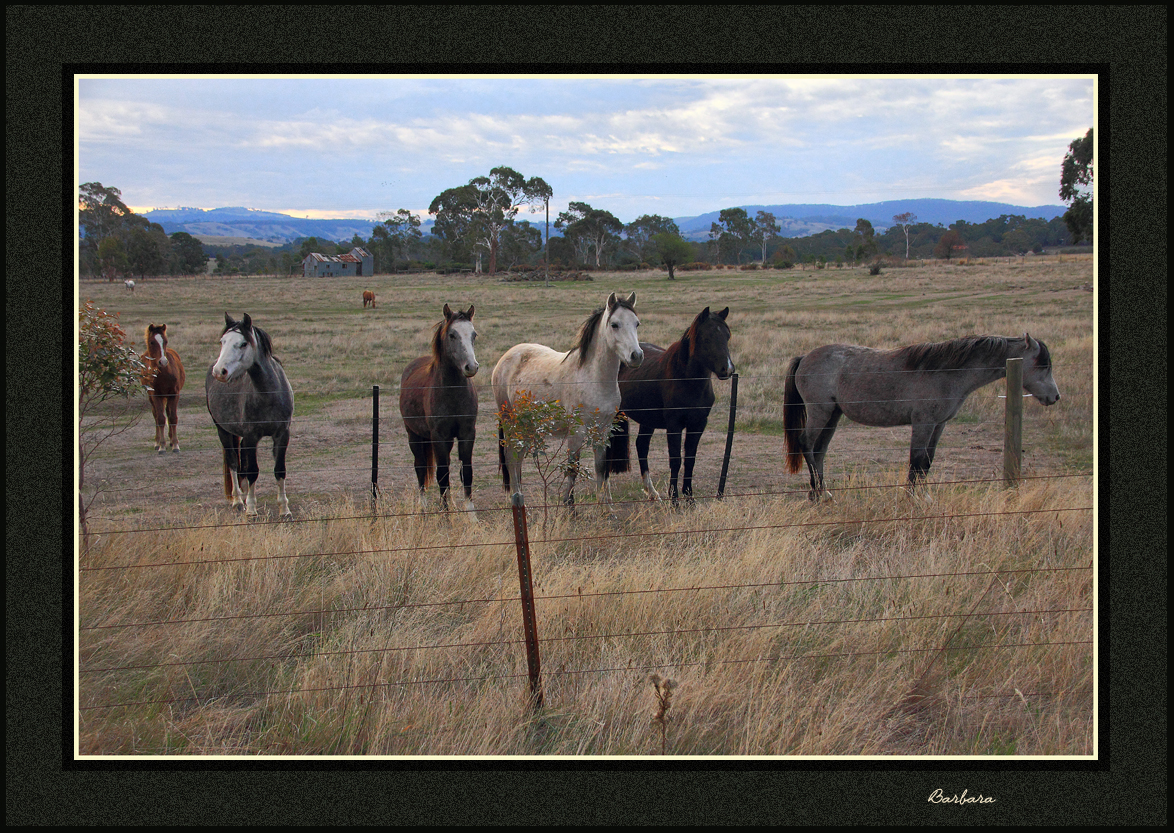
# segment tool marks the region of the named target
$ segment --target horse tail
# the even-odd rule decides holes
[[[612,431],[606,453],[606,461],[605,474],[613,474],[626,472],[630,470],[630,462],[629,443],[630,439],[629,420],[624,414],[619,413],[613,423]]]
[[[801,437],[806,425],[806,410],[804,402],[797,388],[795,377],[797,369],[804,357],[800,356],[792,360],[785,378],[783,412],[787,470],[791,473],[796,473],[800,470],[803,460]]]

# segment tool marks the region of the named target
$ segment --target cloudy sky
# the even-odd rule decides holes
[[[1000,201],[1022,206],[1057,205],[1060,167],[1069,143],[1095,125],[1096,85],[1092,76],[945,77],[749,76],[670,76],[462,77],[458,76],[190,77],[81,76],[77,78],[77,180],[120,188],[125,203],[138,213],[153,208],[240,206],[312,217],[365,218],[402,208],[424,212],[436,194],[504,165],[545,180],[553,188],[552,217],[573,200],[608,210],[626,223],[645,213],[681,218],[736,205],[799,203],[850,205],[906,198]]]

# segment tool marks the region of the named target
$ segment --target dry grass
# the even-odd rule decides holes
[[[864,270],[689,274],[670,284],[660,275],[616,275],[553,290],[466,278],[462,284],[378,276],[367,287],[308,281],[275,294],[276,281],[198,281],[151,284],[129,297],[104,284],[83,285],[82,295],[123,313],[123,324],[135,338],[147,320],[166,320],[193,379],[180,430],[185,453],[158,458],[134,437],[94,464],[95,482],[106,481],[95,539],[78,560],[78,751],[83,755],[1091,755],[1095,753],[1092,647],[1093,488],[1087,476],[1034,481],[1008,492],[998,484],[938,485],[928,502],[884,485],[903,482],[908,436],[860,454],[869,429],[837,436],[828,465],[840,488],[836,503],[813,505],[793,495],[740,495],[805,486],[805,475],[780,483],[776,464],[780,363],[821,343],[850,340],[882,347],[977,332],[1008,334],[1028,329],[1051,346],[1063,403],[1051,409],[1027,407],[1024,434],[1035,474],[1089,473],[1093,457],[1093,311],[1089,262],[923,267],[869,277]],[[558,331],[567,335],[611,289],[637,290],[644,340],[673,341],[700,307],[729,305],[742,392],[730,498],[683,512],[636,501],[606,519],[588,502],[531,527],[545,706],[530,710],[511,519],[492,464],[491,426],[482,426],[476,516],[419,514],[406,467],[381,466],[384,500],[371,512],[361,471],[369,455],[360,438],[371,422],[361,396],[375,382],[394,390],[400,368],[421,350],[443,303],[477,303],[479,359],[487,368],[510,344]],[[291,459],[292,524],[245,523],[220,504],[215,437],[200,419],[202,365],[211,363],[224,309],[249,313],[272,333],[300,396]],[[979,392],[945,435],[936,466],[953,475],[984,474],[993,452],[975,450],[985,423],[1002,419],[997,395]],[[698,493],[711,493],[725,418],[714,414]],[[375,312],[360,310],[363,287],[389,299]],[[359,461],[360,476],[332,477],[349,453]],[[636,477],[616,480],[620,497],[638,496]],[[654,470],[663,473],[663,439],[656,439]],[[272,503],[272,479],[262,475],[260,497]],[[523,326],[508,314],[524,306],[532,314]]]

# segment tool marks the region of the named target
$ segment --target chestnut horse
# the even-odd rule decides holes
[[[693,321],[679,340],[665,348],[641,342],[646,360],[637,368],[625,367],[619,371],[622,416],[617,420],[619,434],[627,436],[629,419],[639,424],[636,446],[644,491],[650,500],[661,498],[652,483],[647,460],[653,432],[658,429],[666,429],[670,464],[669,496],[675,504],[678,499],[677,483],[682,461],[682,432],[684,436],[684,469],[681,495],[692,501],[692,478],[698,445],[715,399],[711,373],[725,381],[736,371],[729,351],[730,329],[726,323],[729,307],[713,314],[707,306]],[[612,465],[607,471],[618,471],[619,467]]]
[[[466,311],[453,312],[446,303],[443,308],[444,319],[436,325],[431,344],[431,354],[417,358],[409,363],[402,374],[399,404],[412,454],[422,501],[434,472],[444,507],[448,508],[449,464],[453,441],[457,442],[466,511],[473,511],[472,495],[472,456],[475,439],[478,408],[477,392],[471,381],[479,368],[474,349],[476,334],[473,324],[474,305]]]
[[[368,290],[364,290],[362,294],[363,306],[365,308],[369,305],[373,308],[375,308],[375,292]]]
[[[156,427],[155,438],[155,450],[161,454],[165,449],[164,431],[170,421],[169,437],[171,450],[177,453],[180,449],[177,436],[178,396],[185,383],[185,372],[179,356],[176,351],[168,347],[167,325],[148,324],[145,333],[146,351],[143,355],[144,367],[142,379],[146,388]]]

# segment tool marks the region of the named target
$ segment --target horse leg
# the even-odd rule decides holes
[[[809,421],[807,433],[805,437],[805,445],[811,448],[810,452],[804,451],[811,473],[811,491],[808,498],[813,501],[821,499],[831,500],[833,495],[825,488],[824,471],[824,464],[827,450],[843,411],[836,405],[820,428],[814,429],[820,422],[811,420],[811,409],[809,405],[808,417]]]
[[[649,500],[656,501],[662,498],[654,487],[649,468],[648,457],[651,442],[655,429],[641,424],[639,430],[636,445],[642,483],[645,494]]]
[[[240,467],[240,439],[216,425],[217,430],[223,449],[225,492],[231,506],[235,509],[240,508],[243,502],[239,471]]]
[[[472,459],[474,444],[474,436],[467,438],[458,438],[458,456],[461,463],[461,478],[465,499],[465,511],[474,512],[474,505],[471,497],[473,480]]]
[[[606,477],[608,465],[606,447],[597,447],[594,451],[594,460],[597,500],[604,508],[605,513],[612,514],[610,506],[612,499],[609,483]]]
[[[275,462],[274,473],[278,489],[278,495],[279,517],[292,517],[285,489],[286,471],[286,453],[290,437],[288,429],[273,435],[273,454]],[[258,472],[254,447],[254,472],[253,477],[255,481]]]
[[[255,484],[259,474],[259,468],[257,458],[257,447],[255,439],[247,440],[242,438],[240,451],[241,455],[241,467],[238,473],[238,479],[245,494],[245,515],[250,516],[257,515],[255,492]]]
[[[697,449],[704,429],[703,425],[699,431],[691,428],[686,429],[684,448],[682,493],[689,505],[693,504],[692,477],[696,459]]]
[[[162,453],[165,449],[164,434],[166,414],[165,413],[165,404],[163,398],[158,394],[152,392],[149,396],[149,402],[151,407],[156,430],[155,435],[155,452]]]
[[[170,440],[170,445],[172,452],[180,452],[177,433],[178,413],[178,392],[168,395],[166,411],[168,420],[170,424],[169,430]]]
[[[945,426],[945,422],[937,423],[915,422],[912,431],[907,489],[912,495],[915,491],[917,486],[925,481],[936,451],[936,447]]]
[[[682,429],[668,429],[667,438],[670,471],[669,488],[669,497],[674,507],[677,505],[679,496],[678,487],[678,482],[681,466],[681,455]]]
[[[431,444],[431,440],[415,434],[409,431],[407,435],[410,448],[413,458],[414,469],[417,479],[422,510],[426,500],[426,489],[430,467],[428,450]]]
[[[437,440],[433,442],[433,452],[436,469],[436,476],[443,508],[447,511],[449,507],[448,495],[450,476],[449,465],[453,440],[448,438],[447,440]]]

